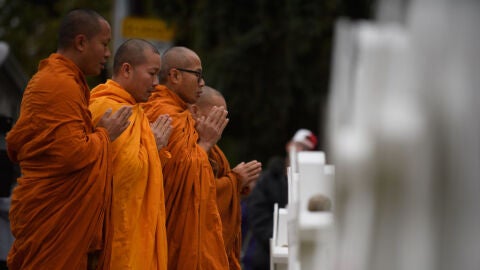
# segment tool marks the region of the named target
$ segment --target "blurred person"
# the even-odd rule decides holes
[[[160,114],[169,114],[172,119],[173,131],[167,146],[172,158],[166,161],[163,167],[168,248],[168,263],[169,269],[207,269],[212,270],[229,268],[222,235],[222,225],[216,202],[216,194],[215,177],[208,158],[208,152],[220,138],[222,132],[228,122],[227,113],[224,107],[213,107],[207,117],[202,117],[195,121],[188,108],[188,104],[194,104],[200,96],[202,88],[205,84],[202,73],[202,65],[199,56],[193,51],[185,47],[172,47],[162,54],[160,77],[160,83],[144,107],[146,113],[150,121],[154,121]]]
[[[0,115],[0,270],[6,270],[7,266],[6,262],[8,253],[10,249],[14,239],[10,229],[10,224],[8,216],[10,205],[11,190],[18,176],[18,165],[13,163],[8,157],[5,138],[6,133],[12,128],[13,118],[2,115]]]
[[[8,218],[8,214],[10,203],[9,197],[0,197],[0,270],[8,270],[6,261],[9,250],[14,240],[13,236],[10,230],[10,223]]]
[[[242,242],[240,260],[242,270],[251,270],[252,268],[251,263],[252,265],[253,252],[257,244],[255,240],[252,236],[252,231],[250,228],[250,223],[248,217],[248,200],[251,193],[242,199],[241,204],[241,216],[242,214],[241,220]],[[255,185],[250,186],[250,190],[254,190],[253,189]]]
[[[87,269],[91,262],[97,262],[98,269],[109,269],[107,263],[110,253],[111,228],[109,223],[112,184],[110,143],[116,139],[128,125],[128,118],[131,113],[130,108],[124,107],[113,114],[109,111],[105,113],[97,125],[93,124],[88,106],[90,92],[85,76],[100,74],[110,54],[108,46],[111,36],[110,24],[101,16],[93,10],[77,9],[69,12],[64,18],[60,25],[57,51],[39,63],[38,71],[29,82],[24,92],[18,121],[8,133],[6,139],[9,158],[20,165],[21,174],[13,191],[10,212],[11,229],[15,239],[7,259],[8,269]]]
[[[115,111],[124,106],[132,106],[132,114],[129,127],[112,143],[113,155],[113,187],[112,220],[114,228],[112,244],[111,269],[119,269],[158,270],[167,269],[167,247],[162,167],[159,153],[166,145],[172,130],[171,125],[171,120],[168,115],[160,115],[151,126],[140,104],[147,101],[158,82],[158,73],[160,69],[160,54],[155,46],[145,40],[137,39],[129,39],[118,48],[113,61],[113,76],[106,83],[96,86],[91,93],[90,108],[94,123],[100,120],[105,111],[111,108]],[[165,157],[169,154],[162,152]]]
[[[274,204],[277,203],[279,208],[285,208],[288,202],[288,183],[286,167],[288,167],[290,148],[295,147],[296,151],[307,151],[314,150],[317,145],[317,138],[310,130],[304,129],[299,129],[294,135],[292,139],[286,143],[286,157],[275,156],[270,159],[268,163],[267,168],[261,175],[255,187],[252,191],[247,202],[247,214],[253,240],[255,244],[252,250],[247,251],[250,255],[249,269],[256,270],[266,270],[270,269],[270,239],[273,234],[273,219]]]
[[[0,152],[0,180],[1,184],[0,195],[0,270],[7,270],[7,256],[10,249],[13,243],[14,239],[10,229],[10,222],[8,216],[11,201],[10,196],[11,191],[14,182],[18,176],[17,171],[14,164],[10,161],[5,150],[1,149]],[[3,135],[1,139],[0,137],[0,142],[3,141]]]
[[[217,205],[221,217],[224,243],[229,263],[229,270],[241,270],[240,257],[242,235],[241,226],[241,209],[240,204],[242,196],[247,195],[250,191],[250,187],[259,177],[261,170],[261,163],[255,160],[246,163],[242,162],[231,169],[228,160],[219,146],[215,144],[208,153],[209,158],[216,180],[216,189]],[[202,93],[195,103],[189,107],[195,119],[206,117],[214,106],[227,108],[225,100],[223,96],[219,91],[208,86],[202,87]]]

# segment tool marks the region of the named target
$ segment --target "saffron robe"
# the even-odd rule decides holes
[[[111,232],[109,223],[112,185],[110,147],[109,137],[105,129],[94,127],[88,107],[90,92],[83,73],[72,61],[59,54],[54,53],[40,62],[38,71],[28,83],[23,96],[19,119],[6,137],[8,154],[11,160],[20,164],[22,176],[17,180],[18,184],[13,191],[10,213],[11,227],[15,240],[7,258],[8,268],[12,270],[19,269],[87,269],[87,253],[97,251],[98,259],[98,269],[110,269],[104,263],[109,261]]]
[[[164,177],[165,199],[168,248],[168,268],[184,270],[206,269],[211,270],[219,269],[223,270],[228,269],[228,262],[222,237],[222,226],[216,202],[216,187],[214,175],[205,150],[197,144],[198,134],[195,129],[195,123],[185,102],[173,92],[162,85],[158,85],[147,103],[143,104],[146,113],[150,121],[154,121],[160,114],[169,114],[172,119],[173,130],[167,148],[173,157],[164,164]]]
[[[112,220],[114,229],[110,269],[162,270],[167,269],[167,244],[165,224],[165,212],[162,169],[154,136],[151,130],[149,122],[142,108],[128,92],[121,88],[119,84],[109,79],[105,84],[99,85],[93,89],[91,95],[90,108],[95,124],[109,107],[114,111],[123,106],[132,106],[132,113],[129,127],[112,143],[113,157],[113,189]]]
[[[241,196],[241,183],[238,178],[236,173],[231,170],[229,163],[222,150],[216,144],[209,152],[209,159],[216,177],[216,182],[217,204],[222,222],[224,243],[229,263],[229,270],[241,270],[240,260],[241,242],[241,208],[240,204]]]

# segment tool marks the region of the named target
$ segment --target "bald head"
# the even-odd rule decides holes
[[[204,116],[206,117],[213,107],[216,106],[218,107],[223,106],[226,111],[227,108],[225,99],[221,92],[211,87],[207,86],[202,86],[202,93],[197,100],[195,104],[190,105],[190,110],[195,118],[199,117]]]
[[[209,86],[205,86],[203,87],[202,88],[202,93],[195,104],[198,104],[196,105],[201,107],[210,106],[223,106],[225,107],[226,106],[222,104],[218,105],[218,101],[222,99],[224,104],[224,96],[217,90]]]
[[[183,67],[187,67],[191,65],[191,59],[194,57],[198,57],[195,52],[185,47],[178,46],[170,48],[163,53],[161,61],[162,61],[160,75],[160,82],[164,84],[167,80],[168,73],[171,68]]]
[[[131,39],[126,41],[118,48],[114,57],[113,70],[113,74],[116,75],[120,70],[123,63],[128,63],[134,67],[141,64],[145,63],[147,61],[145,51],[149,50],[155,54],[159,55],[160,54],[158,50],[154,45],[147,41],[142,39]]]
[[[100,22],[105,19],[95,11],[87,9],[76,9],[71,11],[65,16],[60,25],[58,37],[58,49],[65,49],[73,46],[75,37],[78,35],[83,34],[89,39],[99,33],[101,28],[100,26]]]

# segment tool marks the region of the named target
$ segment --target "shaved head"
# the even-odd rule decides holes
[[[214,104],[214,101],[220,99],[224,100],[224,97],[221,92],[209,86],[205,86],[203,87],[202,88],[202,93],[195,104],[200,107],[211,106],[219,106],[216,104]]]
[[[196,55],[195,52],[185,47],[178,46],[170,48],[163,53],[161,61],[162,61],[160,75],[160,82],[164,84],[167,80],[168,73],[171,68],[183,67],[187,67],[193,63],[191,63],[192,55]]]
[[[147,61],[144,51],[149,50],[156,54],[160,55],[159,51],[154,45],[147,41],[142,39],[130,39],[126,41],[118,48],[114,57],[113,70],[113,74],[117,74],[120,70],[123,63],[128,63],[134,67]]]
[[[202,93],[195,103],[190,105],[190,110],[194,118],[198,118],[203,116],[206,117],[215,105],[218,107],[223,106],[226,111],[227,107],[225,99],[221,92],[211,87],[207,86],[202,86]]]
[[[86,36],[88,40],[101,31],[100,25],[100,21],[106,19],[94,11],[87,9],[74,9],[67,14],[62,21],[60,25],[59,33],[58,38],[58,48],[63,49],[67,48],[73,45],[76,36],[82,34]]]

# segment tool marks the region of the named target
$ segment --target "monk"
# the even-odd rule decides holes
[[[223,130],[228,122],[226,109],[222,107],[215,107],[207,117],[196,122],[188,109],[188,103],[195,103],[201,93],[201,88],[205,83],[203,78],[201,61],[196,53],[186,47],[172,47],[163,53],[159,79],[160,83],[144,107],[146,113],[150,121],[154,121],[160,114],[169,114],[172,119],[173,131],[167,146],[172,158],[165,163],[163,168],[165,195],[166,220],[168,247],[168,268],[184,270],[198,269],[221,270],[228,269],[228,263],[222,236],[222,225],[216,202],[215,178],[208,159],[208,152],[219,139]]]
[[[223,237],[230,270],[241,270],[240,257],[242,235],[241,234],[241,208],[240,204],[242,196],[246,196],[249,192],[249,187],[253,182],[257,180],[261,172],[261,163],[255,160],[246,163],[242,162],[231,169],[227,159],[220,147],[216,144],[210,150],[208,154],[209,158],[216,180],[217,205],[220,213],[223,229]],[[225,100],[222,94],[217,90],[208,86],[203,86],[200,98],[193,104],[189,107],[195,120],[206,116],[214,106],[227,108]]]
[[[167,270],[167,244],[165,224],[165,212],[162,167],[158,151],[162,151],[167,143],[172,130],[170,116],[161,114],[151,126],[140,104],[147,101],[154,88],[158,83],[158,73],[160,69],[160,53],[151,43],[140,39],[130,39],[120,45],[114,57],[112,79],[94,88],[91,94],[90,109],[92,113],[94,123],[99,120],[107,109],[111,108],[115,111],[124,106],[132,106],[132,115],[130,119],[130,125],[123,134],[112,144],[113,156],[113,197],[112,212],[114,229],[111,262],[110,269]],[[168,153],[162,152],[168,158]]]
[[[85,76],[99,75],[110,54],[108,46],[111,36],[110,26],[102,16],[91,10],[78,9],[67,13],[60,26],[58,49],[46,59],[41,61],[37,72],[29,82],[24,92],[19,119],[6,137],[8,155],[12,161],[19,162],[22,176],[17,180],[18,184],[13,192],[10,213],[11,227],[15,240],[7,258],[8,269],[87,269],[88,257],[93,258],[92,262],[97,262],[97,269],[109,269],[108,265],[111,246],[110,212],[112,179],[111,168],[112,155],[111,144],[128,126],[132,108],[124,107],[113,114],[108,110],[101,118],[97,125],[93,124],[88,106],[90,92]]]

